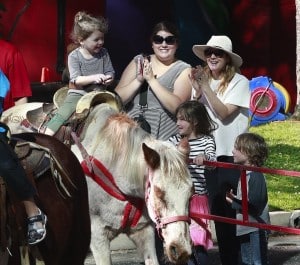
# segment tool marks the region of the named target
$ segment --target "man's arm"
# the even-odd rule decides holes
[[[28,97],[21,97],[23,98],[18,98],[18,99],[14,101],[15,105],[19,105],[24,104],[28,102]]]

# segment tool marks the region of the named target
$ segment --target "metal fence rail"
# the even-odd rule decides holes
[[[300,235],[300,229],[282,226],[261,223],[251,222],[248,221],[248,209],[247,188],[246,171],[253,171],[271,174],[275,174],[287,176],[300,178],[300,172],[298,171],[283,170],[277,169],[273,169],[261,167],[257,167],[240,165],[231,163],[217,162],[204,161],[204,165],[208,166],[228,168],[232,168],[237,169],[241,171],[241,177],[242,199],[242,208],[243,220],[238,220],[230,218],[213,215],[202,214],[196,213],[191,211],[189,216],[197,222],[201,218],[203,218],[216,221],[229,223],[260,228],[260,229],[264,229],[282,232],[287,233]]]

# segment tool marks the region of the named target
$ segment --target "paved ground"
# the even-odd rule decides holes
[[[295,265],[300,264],[300,236],[290,235],[286,235],[282,236],[272,236],[269,241],[269,265]],[[137,257],[137,254],[133,248],[129,250],[118,250],[112,251],[112,257],[114,265],[138,265],[143,264],[141,259]],[[217,244],[214,248],[209,251],[210,265],[221,265],[219,258]],[[89,255],[84,265],[96,265],[91,255]]]
[[[269,265],[300,265],[300,235],[284,235],[277,232],[273,232],[269,240],[269,254]],[[112,255],[113,265],[138,265],[143,264],[143,261],[138,257],[133,244],[126,236],[121,236],[113,241],[111,247],[112,251]],[[290,226],[291,219],[293,219],[300,216],[300,210],[292,212],[271,212],[270,215],[272,224],[286,227]],[[210,265],[221,265],[219,257],[217,244],[209,251]],[[90,253],[86,260],[85,265],[95,265],[94,259]],[[211,226],[212,232],[212,236],[215,243],[216,240],[213,221]]]

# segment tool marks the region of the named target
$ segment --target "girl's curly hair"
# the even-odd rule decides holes
[[[87,39],[94,31],[98,30],[103,33],[107,33],[108,29],[108,24],[107,20],[103,17],[95,17],[83,11],[80,11],[75,15],[74,20],[73,30],[71,34],[71,39],[75,42],[73,43],[78,43],[83,40]]]

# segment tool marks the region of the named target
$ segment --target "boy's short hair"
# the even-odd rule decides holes
[[[253,133],[243,133],[238,136],[235,142],[235,148],[247,156],[250,164],[259,167],[263,165],[268,157],[268,148],[264,138],[261,136],[257,134]]]

